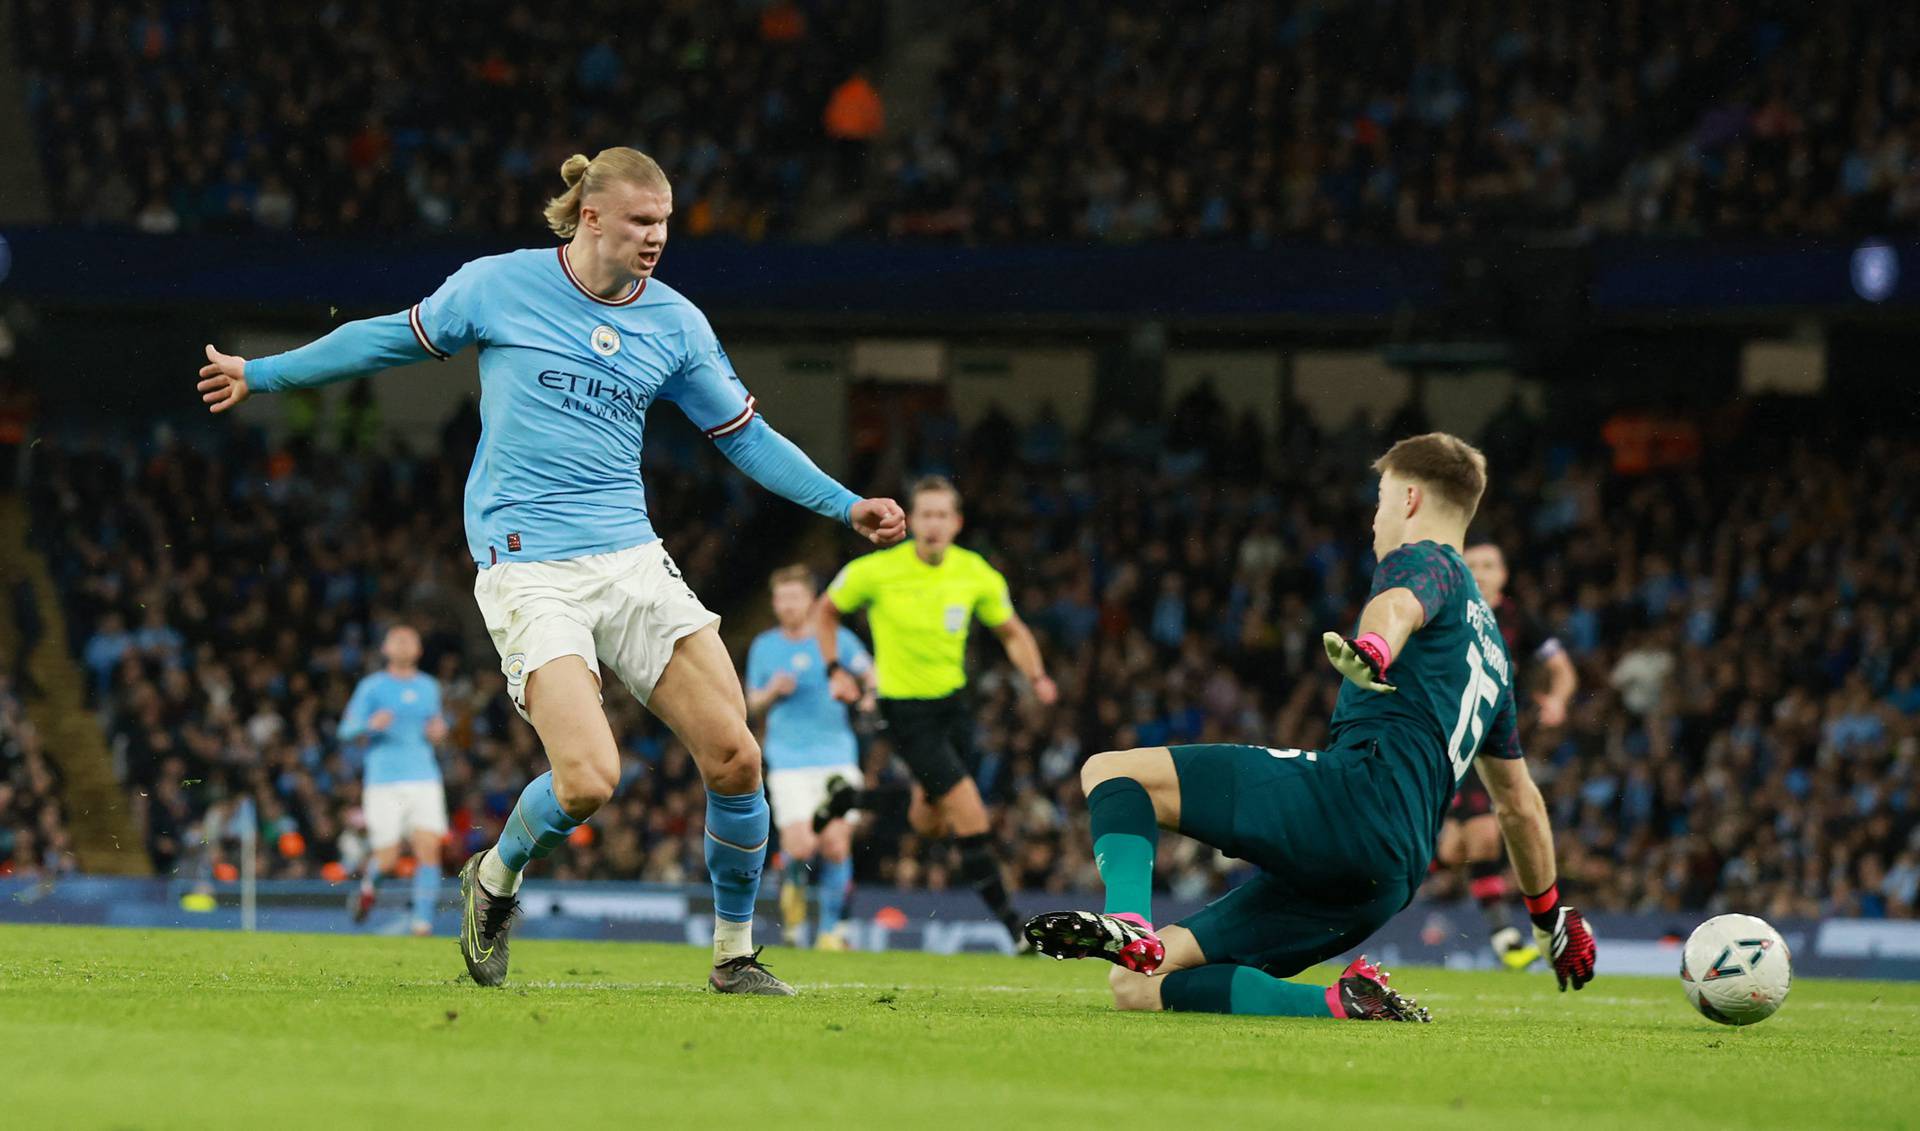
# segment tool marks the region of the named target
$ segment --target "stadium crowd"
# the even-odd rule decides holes
[[[1044,9],[1000,0],[974,8],[954,46],[933,114],[903,138],[888,162],[888,192],[875,220],[889,232],[990,238],[1209,239],[1262,243],[1288,238],[1434,241],[1514,227],[1568,228],[1582,203],[1608,194],[1636,139],[1669,136],[1683,127],[1686,109],[1712,88],[1738,38],[1739,24],[1709,0],[1663,5],[1444,4],[1412,0],[1340,5],[1229,2],[1198,13],[1147,3],[1066,3]]]
[[[1558,635],[1582,672],[1582,691],[1565,726],[1544,730],[1525,718],[1522,731],[1560,833],[1563,872],[1588,904],[1611,909],[1754,908],[1775,916],[1831,914],[1914,916],[1920,881],[1920,577],[1913,526],[1920,447],[1911,437],[1863,436],[1858,458],[1837,458],[1804,427],[1776,443],[1754,424],[1714,421],[1717,445],[1685,467],[1636,476],[1613,472],[1601,444],[1537,448],[1517,406],[1495,419],[1485,439],[1497,471],[1476,532],[1507,548],[1519,609]],[[1181,405],[1168,425],[1116,430],[1078,462],[1008,459],[1020,442],[1006,433],[969,459],[974,531],[1013,581],[1021,607],[1053,645],[1055,675],[1074,710],[1048,719],[1016,706],[1006,670],[988,678],[981,733],[1002,758],[991,786],[1028,886],[1096,887],[1073,766],[1093,750],[1186,741],[1229,741],[1309,747],[1323,740],[1338,682],[1323,669],[1318,634],[1357,615],[1370,565],[1371,482],[1360,471],[1385,442],[1360,423],[1323,436],[1297,411],[1285,437],[1267,438],[1251,418],[1235,422],[1203,391]],[[1195,896],[1217,888],[1234,865],[1181,848],[1163,857],[1162,878],[1171,889]],[[1394,422],[1396,435],[1424,429],[1416,412]]]
[[[58,761],[48,756],[37,728],[26,716],[16,670],[0,664],[0,878],[62,875],[76,866],[67,829]]]
[[[312,10],[220,0],[176,5],[28,0],[16,6],[15,37],[58,219],[165,231],[526,233],[568,153],[618,141],[649,149],[674,177],[680,232],[781,238],[851,231],[897,239],[1433,242],[1501,233],[1630,231],[1657,235],[1881,233],[1920,221],[1920,142],[1914,71],[1920,17],[1907,5],[1680,2],[1542,6],[1511,0],[1365,0],[1327,4],[1229,0],[1199,13],[1136,0],[1035,5],[993,0],[960,13],[927,111],[884,132],[885,6],[880,0],[784,0],[668,5],[639,31],[607,34],[623,9],[606,1],[562,10],[491,0],[450,21],[432,9],[340,0]]]
[[[1920,14],[1908,6],[1845,3],[1805,9],[1795,35],[1771,27],[1753,40],[1754,60],[1739,80],[1710,99],[1675,148],[1637,157],[1625,177],[1627,212],[1621,223],[1635,231],[1674,235],[1713,233],[1773,236],[1913,230],[1920,221],[1920,99],[1915,62],[1920,56]]]
[[[786,0],[667,4],[637,20],[628,6],[604,0],[558,8],[496,0],[463,6],[456,18],[433,6],[338,0],[311,8],[224,0],[187,4],[23,2],[15,6],[14,36],[58,220],[134,226],[146,232],[279,230],[344,233],[525,232],[560,185],[556,170],[569,153],[639,139],[673,173],[682,232],[787,235],[809,195],[837,173],[825,114],[831,95],[880,50],[886,5],[875,0]]]
[[[250,797],[260,822],[263,876],[341,875],[356,868],[366,851],[356,752],[332,737],[347,697],[376,654],[383,627],[401,616],[423,631],[426,671],[439,677],[454,725],[444,758],[456,857],[492,842],[525,781],[545,767],[533,734],[514,714],[471,594],[474,565],[465,556],[460,497],[477,421],[469,405],[445,426],[442,458],[400,453],[339,458],[328,426],[277,447],[240,428],[182,438],[165,429],[138,443],[50,439],[41,445],[31,500],[36,541],[47,549],[64,600],[73,652],[83,667],[158,872],[193,874],[231,861],[238,799]],[[622,692],[608,689],[616,724],[627,744],[627,775],[621,800],[576,841],[560,875],[674,878],[700,875],[703,793],[689,756]],[[695,577],[715,578],[722,558],[750,573],[772,565],[742,533],[750,526],[778,545],[798,518],[761,509],[767,497],[749,491],[706,441],[684,426],[657,428],[648,443],[650,512],[674,538],[675,558]],[[343,448],[358,435],[350,417],[338,420]],[[719,601],[729,592],[718,580],[708,590]]]
[[[1585,905],[1609,909],[1750,908],[1768,915],[1914,916],[1920,878],[1920,551],[1912,518],[1920,504],[1920,442],[1887,434],[1856,437],[1843,459],[1804,428],[1776,444],[1758,420],[1703,421],[1704,458],[1637,476],[1612,469],[1600,441],[1547,444],[1517,404],[1495,418],[1485,439],[1496,470],[1479,531],[1507,548],[1519,608],[1557,633],[1582,671],[1582,690],[1564,727],[1522,726],[1560,834],[1564,874]],[[331,731],[381,625],[402,616],[422,627],[454,721],[443,759],[453,820],[449,863],[487,842],[542,759],[532,732],[509,710],[491,646],[473,613],[457,515],[463,456],[331,456],[301,440],[280,448],[233,429],[188,444],[164,434],[141,446],[47,445],[33,495],[37,527],[54,560],[73,636],[162,872],[228,858],[190,846],[229,839],[234,798],[250,796],[261,820],[266,875],[343,875],[365,852],[352,754]],[[1063,702],[1043,710],[992,646],[975,655],[982,786],[1017,887],[1058,891],[1096,886],[1075,770],[1097,750],[1192,740],[1311,746],[1323,738],[1337,683],[1319,656],[1319,631],[1351,621],[1366,593],[1371,482],[1363,470],[1384,440],[1364,419],[1323,434],[1296,405],[1276,437],[1250,417],[1234,421],[1204,385],[1160,421],[1109,420],[1074,436],[1049,412],[1024,429],[996,410],[974,426],[923,427],[891,466],[954,472],[968,494],[969,540],[1010,577],[1017,604],[1044,642]],[[632,702],[608,689],[625,765],[617,799],[550,864],[550,876],[675,881],[701,877],[702,788],[687,752]],[[692,435],[648,450],[655,515],[692,581],[716,608],[760,615],[764,569],[738,532],[784,510],[722,468]],[[899,813],[879,812],[862,828],[861,880],[940,888],[953,862],[915,841]],[[1178,894],[1201,897],[1234,881],[1236,864],[1175,838],[1160,855],[1160,882]],[[43,787],[24,810],[44,841],[57,827]],[[870,774],[895,778],[882,730],[869,743]],[[1418,430],[1418,413],[1402,410],[1385,430]],[[455,420],[444,450],[468,451]]]
[[[1705,234],[1876,232],[1920,220],[1920,155],[1911,59],[1920,21],[1905,7],[1862,3],[1725,5],[1702,0],[1665,4],[1549,5],[1392,0],[1341,5],[1228,2],[1197,13],[1148,3],[1027,5],[998,0],[970,12],[941,79],[935,108],[891,150],[871,223],[885,233],[982,239],[1212,239],[1261,244],[1282,239],[1427,243],[1479,235],[1555,231]]]

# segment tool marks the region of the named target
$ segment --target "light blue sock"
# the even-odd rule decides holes
[[[377,855],[370,853],[363,868],[362,887],[370,891],[376,886],[380,875],[380,871]]]
[[[582,823],[572,818],[561,808],[554,793],[552,775],[549,771],[528,783],[507,820],[495,849],[500,862],[510,871],[516,873],[523,871],[532,859],[543,859],[566,840],[568,834]]]
[[[819,933],[825,934],[834,930],[842,921],[854,870],[852,859],[838,861],[821,861],[818,876]]]
[[[706,812],[705,857],[712,879],[716,917],[731,923],[751,922],[765,858],[770,825],[769,809],[763,792],[756,790],[750,794],[724,795],[709,791]]]
[[[436,864],[420,863],[412,878],[413,917],[417,921],[431,923],[439,893],[442,876],[441,868]]]

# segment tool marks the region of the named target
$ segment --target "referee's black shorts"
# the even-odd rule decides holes
[[[974,742],[974,726],[968,697],[964,691],[937,700],[880,699],[879,707],[894,747],[930,800],[937,800],[978,771],[980,757]]]

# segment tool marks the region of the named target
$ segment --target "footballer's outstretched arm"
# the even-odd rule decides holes
[[[905,532],[904,511],[892,499],[862,499],[818,467],[801,449],[755,414],[742,426],[717,437],[714,441],[731,463],[764,487],[801,506],[848,525],[882,547],[899,541]]]
[[[774,430],[758,413],[754,398],[747,393],[704,315],[689,307],[685,327],[686,352],[679,366],[660,386],[658,397],[677,403],[692,424],[702,429],[736,467],[772,492],[815,512],[846,524],[878,545],[889,546],[905,537],[905,513],[891,498],[862,499],[822,470],[792,442]]]
[[[1323,634],[1323,644],[1330,663],[1354,684],[1375,693],[1391,693],[1397,689],[1384,676],[1408,639],[1454,599],[1464,573],[1450,566],[1431,542],[1401,545],[1381,558],[1374,572],[1374,594],[1363,610],[1356,634],[1350,639],[1333,632]]]
[[[1359,635],[1363,637],[1370,634],[1381,636],[1396,655],[1403,649],[1407,640],[1426,623],[1427,612],[1419,597],[1410,588],[1396,587],[1377,594],[1364,608],[1359,624]]]
[[[1549,817],[1544,801],[1523,758],[1485,756],[1475,760],[1474,768],[1486,785],[1493,802],[1495,814],[1523,893],[1546,892],[1557,884],[1557,869]]]
[[[279,355],[249,360],[206,346],[207,364],[200,369],[199,391],[213,413],[233,409],[251,394],[320,386],[432,358],[443,360],[485,337],[476,316],[477,300],[488,277],[487,260],[468,263],[453,273],[434,293],[405,311],[344,323],[316,341]]]
[[[1473,765],[1487,786],[1501,831],[1521,884],[1537,945],[1553,966],[1561,989],[1580,989],[1594,977],[1596,954],[1594,939],[1579,910],[1561,902],[1548,810],[1513,737],[1513,712],[1510,698],[1497,716],[1484,753]]]
[[[1333,631],[1323,634],[1323,645],[1331,663],[1343,676],[1367,690],[1384,693],[1397,690],[1385,677],[1385,672],[1412,634],[1426,623],[1427,611],[1419,596],[1407,587],[1393,587],[1376,594],[1364,608],[1355,637],[1347,638]]]
[[[217,413],[232,409],[252,394],[318,386],[374,373],[384,369],[447,355],[429,348],[414,323],[413,310],[344,323],[325,336],[305,346],[271,357],[250,360],[221,352],[209,343],[206,347],[207,364],[201,368],[198,389],[211,411]]]

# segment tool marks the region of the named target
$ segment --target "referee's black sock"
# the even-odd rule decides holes
[[[811,823],[816,835],[820,833],[834,820],[843,818],[854,810],[872,813],[897,802],[903,809],[909,803],[910,794],[904,787],[884,785],[876,788],[862,788],[852,782],[845,782],[828,797],[816,810]]]
[[[1018,944],[1022,941],[1021,923],[1009,900],[998,862],[992,847],[990,834],[984,833],[956,838],[961,854],[961,875],[964,881],[977,892],[995,917],[1000,920]]]

